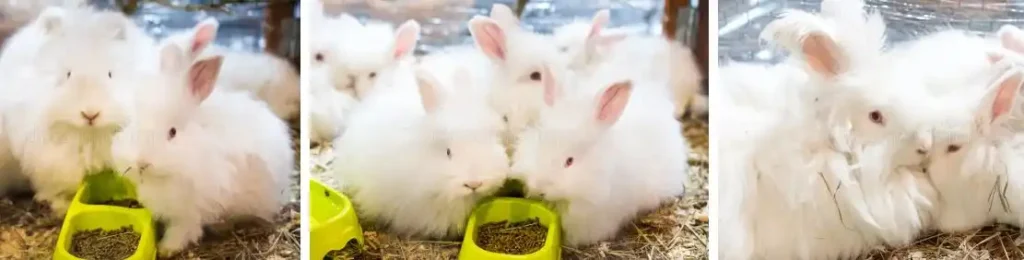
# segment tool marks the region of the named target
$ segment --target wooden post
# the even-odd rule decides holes
[[[295,4],[294,1],[286,0],[273,0],[268,3],[266,10],[265,20],[263,26],[263,31],[265,43],[266,43],[264,51],[277,54],[280,48],[283,37],[282,21],[286,19],[294,19]]]
[[[685,1],[688,2],[688,0],[665,0],[664,5],[664,14],[662,18],[663,30],[663,34],[667,39],[674,40],[676,35],[678,21],[678,12],[681,2]]]
[[[709,69],[708,45],[710,44],[709,39],[708,24],[709,14],[708,16],[709,5],[707,0],[703,0],[699,3],[698,12],[699,19],[698,22],[698,31],[696,45],[696,55],[704,74],[704,77],[707,78]]]

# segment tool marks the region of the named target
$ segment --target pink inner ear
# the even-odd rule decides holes
[[[1024,79],[1020,73],[1014,73],[1014,74],[1001,82],[992,105],[991,118],[993,121],[1009,112],[1013,105],[1021,84]]]
[[[1000,31],[999,35],[1003,48],[1011,50],[1018,53],[1024,53],[1024,41],[1018,37],[1019,30],[1015,29],[1005,29]]]
[[[592,39],[596,37],[601,35],[601,30],[607,23],[609,19],[609,12],[607,9],[603,9],[595,13],[588,36],[588,38]]]
[[[608,88],[601,97],[599,104],[599,109],[597,117],[598,121],[607,124],[611,124],[617,121],[621,115],[628,101],[631,90],[632,89],[631,82],[627,81],[617,83]]]
[[[193,64],[189,71],[190,86],[190,92],[200,103],[204,100],[212,93],[223,59],[220,55],[199,61]]]
[[[802,51],[808,65],[816,72],[828,77],[833,77],[839,74],[840,70],[840,61],[837,55],[835,43],[825,35],[817,33],[812,33],[805,38],[802,43]]]
[[[471,26],[473,29],[473,36],[479,48],[486,54],[494,58],[505,60],[506,48],[505,44],[506,42],[504,31],[492,20],[484,18],[471,20]]]
[[[206,47],[212,42],[215,37],[217,28],[213,25],[209,24],[205,24],[197,29],[190,49],[190,53],[194,56],[198,54]]]
[[[427,113],[431,113],[436,110],[438,103],[438,96],[436,87],[437,81],[428,72],[421,70],[417,70],[416,75],[416,79],[419,93],[421,97],[421,102],[424,109]]]
[[[993,52],[989,52],[987,55],[988,60],[990,64],[994,64],[999,62],[1000,61],[1004,58],[1004,55],[999,53]]]
[[[401,25],[397,31],[395,37],[395,44],[393,48],[393,57],[391,58],[398,59],[406,55],[416,46],[420,32],[420,27],[418,23],[412,20],[409,20]]]
[[[541,71],[543,88],[544,92],[544,99],[545,103],[549,106],[553,106],[557,94],[556,86],[557,88],[556,82],[548,66],[544,66]]]

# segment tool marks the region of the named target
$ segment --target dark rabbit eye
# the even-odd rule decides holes
[[[374,79],[376,77],[377,73],[375,72],[370,72],[372,73],[368,73],[370,74],[368,75],[370,79]]]
[[[870,120],[875,123],[880,125],[884,125],[884,118],[880,112],[876,110],[877,111],[872,111],[869,115]]]
[[[451,159],[452,155],[452,153],[449,147],[447,150],[446,148],[446,153],[449,159]]]
[[[540,81],[541,79],[541,74],[538,72],[532,72],[530,75],[530,79],[534,81]]]
[[[917,154],[924,155],[928,152],[927,151],[922,149],[918,149],[916,150]]]
[[[71,74],[71,73],[69,70],[66,74],[66,78],[70,78]]]
[[[321,62],[325,59],[324,58],[323,54],[319,53],[316,53],[315,55],[315,59],[317,62]]]
[[[949,145],[947,148],[947,152],[950,153],[957,152],[961,147],[958,145]]]
[[[168,140],[169,140],[173,139],[176,135],[176,128],[172,128],[169,130],[168,137],[169,135]]]
[[[110,71],[108,71],[108,78],[112,78],[112,72]]]
[[[565,162],[565,166],[563,166],[567,168],[569,167],[573,164],[574,160],[574,158],[572,157],[568,157]]]

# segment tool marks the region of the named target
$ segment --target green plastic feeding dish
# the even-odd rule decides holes
[[[72,236],[79,231],[100,229],[105,230],[116,230],[128,226],[141,235],[137,249],[127,260],[149,260],[156,259],[157,252],[156,247],[155,227],[151,213],[145,208],[131,208],[99,204],[107,201],[114,200],[136,199],[135,189],[132,183],[113,172],[103,172],[89,175],[77,192],[68,210],[63,223],[54,252],[53,259],[58,260],[69,260],[80,259],[70,253],[72,246]]]
[[[541,202],[527,199],[500,197],[480,204],[473,212],[468,221],[467,228],[459,255],[459,260],[505,260],[544,260],[561,259],[561,229],[559,216]],[[476,245],[476,232],[479,227],[487,223],[505,221],[509,223],[524,221],[537,218],[541,224],[548,228],[545,242],[542,248],[534,252],[522,255],[506,254],[488,251]]]
[[[359,246],[363,245],[363,234],[354,209],[348,198],[318,181],[310,179],[309,198],[311,218],[309,218],[310,224],[310,260],[322,260],[330,251],[343,249],[350,241],[355,240]]]

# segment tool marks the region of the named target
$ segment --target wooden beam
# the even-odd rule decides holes
[[[263,29],[265,44],[265,52],[278,54],[283,36],[282,21],[286,19],[294,19],[295,4],[293,1],[285,0],[279,1],[269,1],[264,18]]]
[[[708,50],[710,42],[709,39],[708,23],[709,15],[709,5],[707,0],[703,0],[699,4],[698,13],[699,18],[697,24],[698,29],[697,33],[696,50],[696,55],[701,67],[702,67],[705,78],[708,78],[708,70],[709,63]]]

